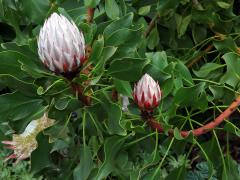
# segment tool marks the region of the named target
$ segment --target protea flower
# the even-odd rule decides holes
[[[161,98],[161,93],[160,88],[158,84],[158,82],[155,82],[152,77],[147,74],[146,74],[137,82],[139,83],[135,84],[134,90],[133,92],[134,100],[137,104],[141,110],[151,110],[156,107],[157,107]]]
[[[14,151],[11,155],[5,158],[5,161],[8,161],[10,159],[17,159],[15,163],[15,164],[19,162],[19,161],[27,158],[30,157],[31,153],[36,149],[38,144],[36,140],[36,137],[38,133],[51,126],[54,124],[55,120],[51,119],[48,118],[46,113],[45,112],[44,116],[37,120],[35,120],[31,121],[25,129],[23,133],[18,135],[16,134],[13,135],[13,137],[12,141],[2,141],[3,144],[7,145],[9,145],[5,147]]]
[[[62,15],[58,15],[57,13],[53,13],[45,22],[42,28],[41,28],[38,40],[38,53],[41,60],[47,68],[56,73],[69,73],[76,72],[77,70],[85,60],[85,41],[83,35],[79,30],[73,21],[70,22],[67,18]]]

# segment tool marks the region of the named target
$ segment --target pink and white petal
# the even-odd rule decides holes
[[[3,144],[10,145],[14,145],[16,143],[12,141],[2,141]]]
[[[16,146],[5,146],[5,148],[14,150],[15,148],[16,150]]]
[[[10,155],[4,159],[4,162],[7,162],[8,160],[17,158],[17,155],[16,154],[12,154]]]

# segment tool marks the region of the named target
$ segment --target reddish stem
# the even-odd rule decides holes
[[[144,33],[145,38],[147,38],[155,26],[156,21],[159,17],[157,14],[150,22],[148,26],[146,31]]]
[[[91,103],[91,99],[89,96],[85,96],[83,93],[85,85],[86,87],[89,83],[89,81],[88,80],[82,83],[81,85],[74,82],[73,83],[73,79],[76,75],[76,73],[73,74],[67,75],[65,75],[65,76],[68,81],[69,81],[71,86],[74,93],[77,93],[78,97],[78,98],[84,105],[89,106]],[[92,67],[90,64],[89,66],[82,70],[81,73],[82,74],[88,75],[90,72],[92,68]]]
[[[186,66],[189,68],[190,68],[195,64],[199,62],[203,56],[211,50],[214,46],[211,44],[202,52],[204,53],[198,56],[194,59],[192,60],[194,61],[190,62],[191,63]]]
[[[87,11],[87,16],[88,14],[87,21],[88,23],[92,23],[93,21],[94,14],[95,8],[88,8]]]
[[[78,95],[79,100],[85,105],[88,106],[91,104],[91,98],[89,96],[85,96],[83,93],[83,89],[84,90],[82,86],[78,84],[71,82],[71,86],[74,92],[76,92]]]
[[[118,100],[118,93],[116,89],[113,89],[112,92],[112,100],[115,102],[119,101]]]
[[[234,101],[233,101],[231,105],[215,119],[212,121],[199,128],[193,130],[187,131],[181,131],[180,133],[183,137],[187,137],[191,131],[194,136],[199,136],[208,132],[218,126],[222,121],[230,116],[237,108],[240,104],[240,96]],[[153,117],[149,117],[148,119],[147,117],[147,122],[151,128],[155,130],[156,128],[159,133],[165,132],[164,131],[164,130],[159,122],[156,122]],[[168,133],[171,134],[173,134],[173,129],[170,129]]]

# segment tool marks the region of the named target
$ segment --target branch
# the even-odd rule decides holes
[[[198,56],[194,59],[193,60],[193,61],[188,64],[187,67],[190,68],[195,64],[199,62],[203,56],[211,50],[212,50],[213,46],[214,48],[213,44],[210,44],[203,52],[203,53]],[[214,37],[216,39],[222,41],[225,39],[225,35],[220,33],[213,30],[213,25],[210,24],[208,25],[210,30],[215,34]],[[197,0],[195,1],[198,2]]]
[[[144,37],[147,38],[155,26],[155,23],[156,21],[159,17],[157,14],[150,22],[148,26],[146,31],[144,33]]]
[[[187,137],[191,131],[194,136],[199,136],[208,132],[218,126],[222,121],[230,116],[237,108],[240,104],[240,97],[239,95],[226,110],[220,114],[217,118],[201,127],[193,130],[187,131],[181,131],[180,133],[182,137]],[[160,133],[164,132],[164,130],[159,122],[156,122],[153,117],[146,118],[147,122],[152,129],[156,130]],[[173,129],[170,129],[168,133],[171,135],[172,133],[173,135]]]
[[[190,68],[195,64],[200,61],[203,56],[213,48],[213,46],[211,43],[203,52],[203,53],[198,56],[194,59],[193,60],[193,61],[188,64],[187,67]]]
[[[87,23],[89,23],[89,24],[93,22],[93,20],[95,8],[88,8],[87,11],[87,16],[88,14],[87,19]]]

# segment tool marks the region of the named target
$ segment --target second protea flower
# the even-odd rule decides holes
[[[85,59],[85,41],[83,35],[79,30],[73,21],[70,22],[67,18],[62,15],[58,15],[57,13],[53,13],[45,22],[42,28],[41,28],[38,40],[38,53],[42,62],[44,63],[47,68],[56,73],[69,73],[76,72]]]
[[[141,110],[151,110],[159,105],[159,102],[161,98],[161,93],[160,88],[157,81],[156,83],[153,78],[147,74],[145,74],[138,82],[135,86],[134,88],[133,97],[134,95],[134,100],[137,104]]]

